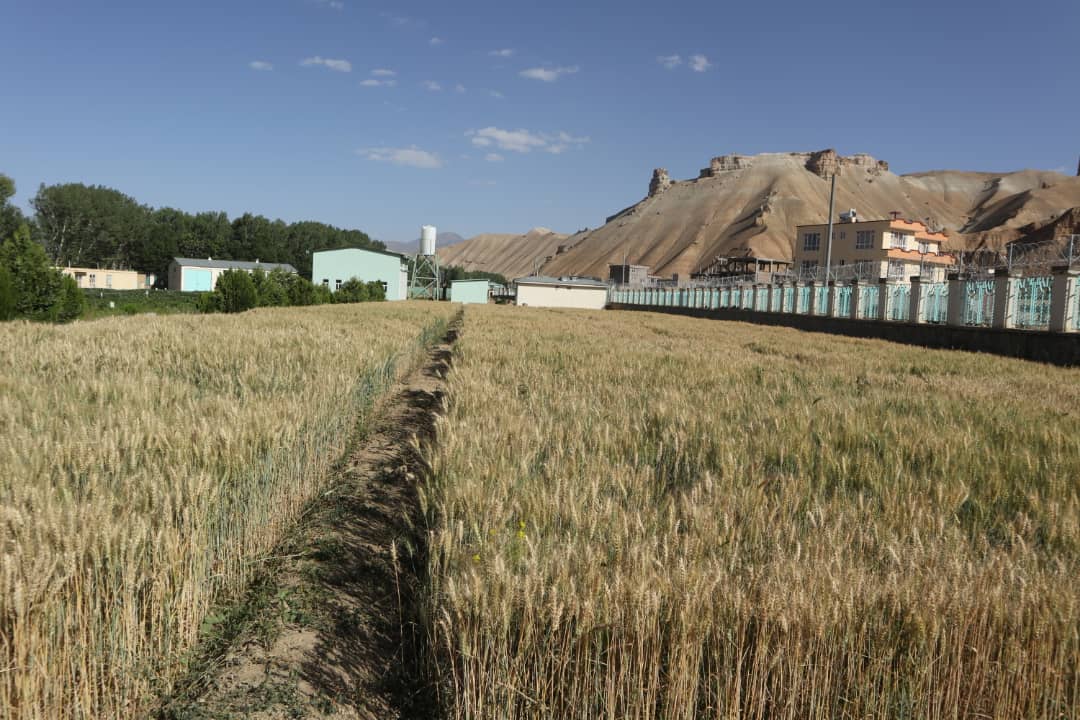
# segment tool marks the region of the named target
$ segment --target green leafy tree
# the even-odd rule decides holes
[[[13,319],[16,312],[16,301],[15,290],[12,275],[9,269],[0,263],[0,321],[5,321]]]
[[[151,217],[149,209],[117,190],[100,186],[88,186],[77,182],[48,186],[42,185],[31,202],[35,211],[42,244],[56,266],[133,267],[140,258],[149,230]]]
[[[22,225],[26,224],[26,220],[21,210],[10,201],[15,194],[16,188],[14,181],[8,176],[0,173],[0,240],[9,237]]]
[[[223,312],[230,313],[244,312],[257,306],[258,302],[258,296],[255,284],[250,274],[241,270],[227,270],[219,276],[215,291],[219,296],[220,307]]]
[[[356,278],[352,278],[342,283],[334,294],[334,301],[338,303],[351,303],[364,302],[369,299],[367,284]]]
[[[282,270],[276,269],[267,274],[260,269],[252,272],[252,280],[255,285],[258,299],[258,307],[270,307],[285,306],[290,304],[289,294],[286,286],[289,274]]]
[[[24,224],[18,228],[12,236],[0,246],[0,263],[9,273],[13,291],[15,316],[41,320],[52,319],[60,296],[62,274],[50,265],[49,259],[41,245],[33,240],[29,227]]]
[[[305,278],[295,274],[287,274],[283,273],[288,296],[289,304],[296,306],[304,306],[317,304],[316,291],[315,287],[312,282]]]

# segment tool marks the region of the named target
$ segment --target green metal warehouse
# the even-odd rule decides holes
[[[488,302],[489,289],[490,283],[487,279],[474,279],[470,280],[455,280],[451,282],[450,300],[451,302],[484,304]]]
[[[334,292],[345,282],[353,278],[366,282],[381,282],[386,292],[386,300],[402,300],[406,298],[408,287],[408,264],[402,255],[388,251],[353,248],[344,249],[317,251],[312,254],[312,281],[317,284],[322,284]]]

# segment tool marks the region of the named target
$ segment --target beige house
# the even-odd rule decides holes
[[[520,306],[596,309],[603,309],[606,305],[608,288],[607,284],[590,278],[564,277],[558,278],[538,276],[532,276],[516,279],[516,304]]]
[[[889,220],[856,221],[852,212],[841,215],[841,221],[834,224],[831,260],[832,277],[839,279],[877,280],[882,277],[905,280],[917,275],[934,282],[945,281],[947,270],[955,264],[955,257],[941,250],[948,239],[944,233],[931,231],[921,222],[896,218]],[[794,253],[794,271],[805,278],[818,274],[819,279],[824,280],[827,246],[828,224],[797,225]]]
[[[148,286],[146,274],[131,270],[116,270],[95,268],[61,267],[59,270],[65,275],[73,277],[80,288],[87,289],[101,289],[130,290],[143,289]]]

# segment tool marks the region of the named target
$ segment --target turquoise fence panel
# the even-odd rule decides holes
[[[769,293],[768,288],[755,288],[754,297],[755,300],[754,309],[763,312],[768,310]]]
[[[860,309],[860,317],[864,319],[877,319],[879,315],[881,298],[880,285],[867,285],[860,287],[861,296]]]
[[[786,286],[783,291],[784,295],[782,311],[788,313],[793,313],[795,310],[795,296],[796,294],[794,286]]]
[[[990,326],[993,317],[995,281],[991,280],[969,280],[964,285],[964,296],[963,324],[971,326]]]
[[[939,324],[947,323],[949,287],[947,283],[930,283],[923,286],[922,306],[925,308],[924,315],[926,323]]]
[[[726,307],[733,308],[737,308],[741,306],[741,288],[734,287],[729,290],[729,301]]]
[[[720,298],[719,302],[721,308],[725,308],[730,307],[732,290],[729,288],[723,288],[719,291],[720,293]]]
[[[769,293],[770,298],[768,310],[772,312],[779,312],[782,310],[783,296],[783,287],[772,286]]]
[[[1048,329],[1049,325],[1051,301],[1051,292],[1053,280],[1051,277],[1026,277],[1015,280],[1017,285],[1016,298],[1016,327],[1031,329]]]
[[[717,289],[711,289],[709,292],[709,309],[716,309],[719,305],[719,299],[720,291]]]
[[[809,312],[811,297],[811,286],[799,286],[797,289],[797,298],[796,313],[805,314]]]
[[[907,284],[896,284],[888,286],[889,298],[889,319],[893,321],[902,322],[910,321],[910,298],[911,286]]]
[[[1074,297],[1075,303],[1074,302],[1073,323],[1073,330],[1080,331],[1080,283],[1075,283],[1073,286]]]
[[[815,315],[826,315],[828,312],[828,298],[829,288],[826,286],[817,286],[814,288],[815,294]]]
[[[850,317],[852,297],[852,287],[845,285],[838,285],[834,287],[836,299],[836,308],[834,316],[846,318]]]

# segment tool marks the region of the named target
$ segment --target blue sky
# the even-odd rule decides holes
[[[414,239],[422,222],[460,233],[517,232],[540,224],[565,232],[601,225],[604,217],[644,197],[652,167],[665,166],[675,178],[693,177],[716,154],[837,148],[841,153],[870,152],[900,173],[941,168],[1007,170],[1029,167],[1075,171],[1080,145],[1080,3],[1070,0],[1003,2],[645,2],[414,2],[374,4],[352,0],[101,2],[0,0],[0,171],[15,177],[23,205],[41,183],[76,181],[115,187],[150,205],[240,213],[248,210],[287,220],[313,219],[362,229],[385,241]]]

